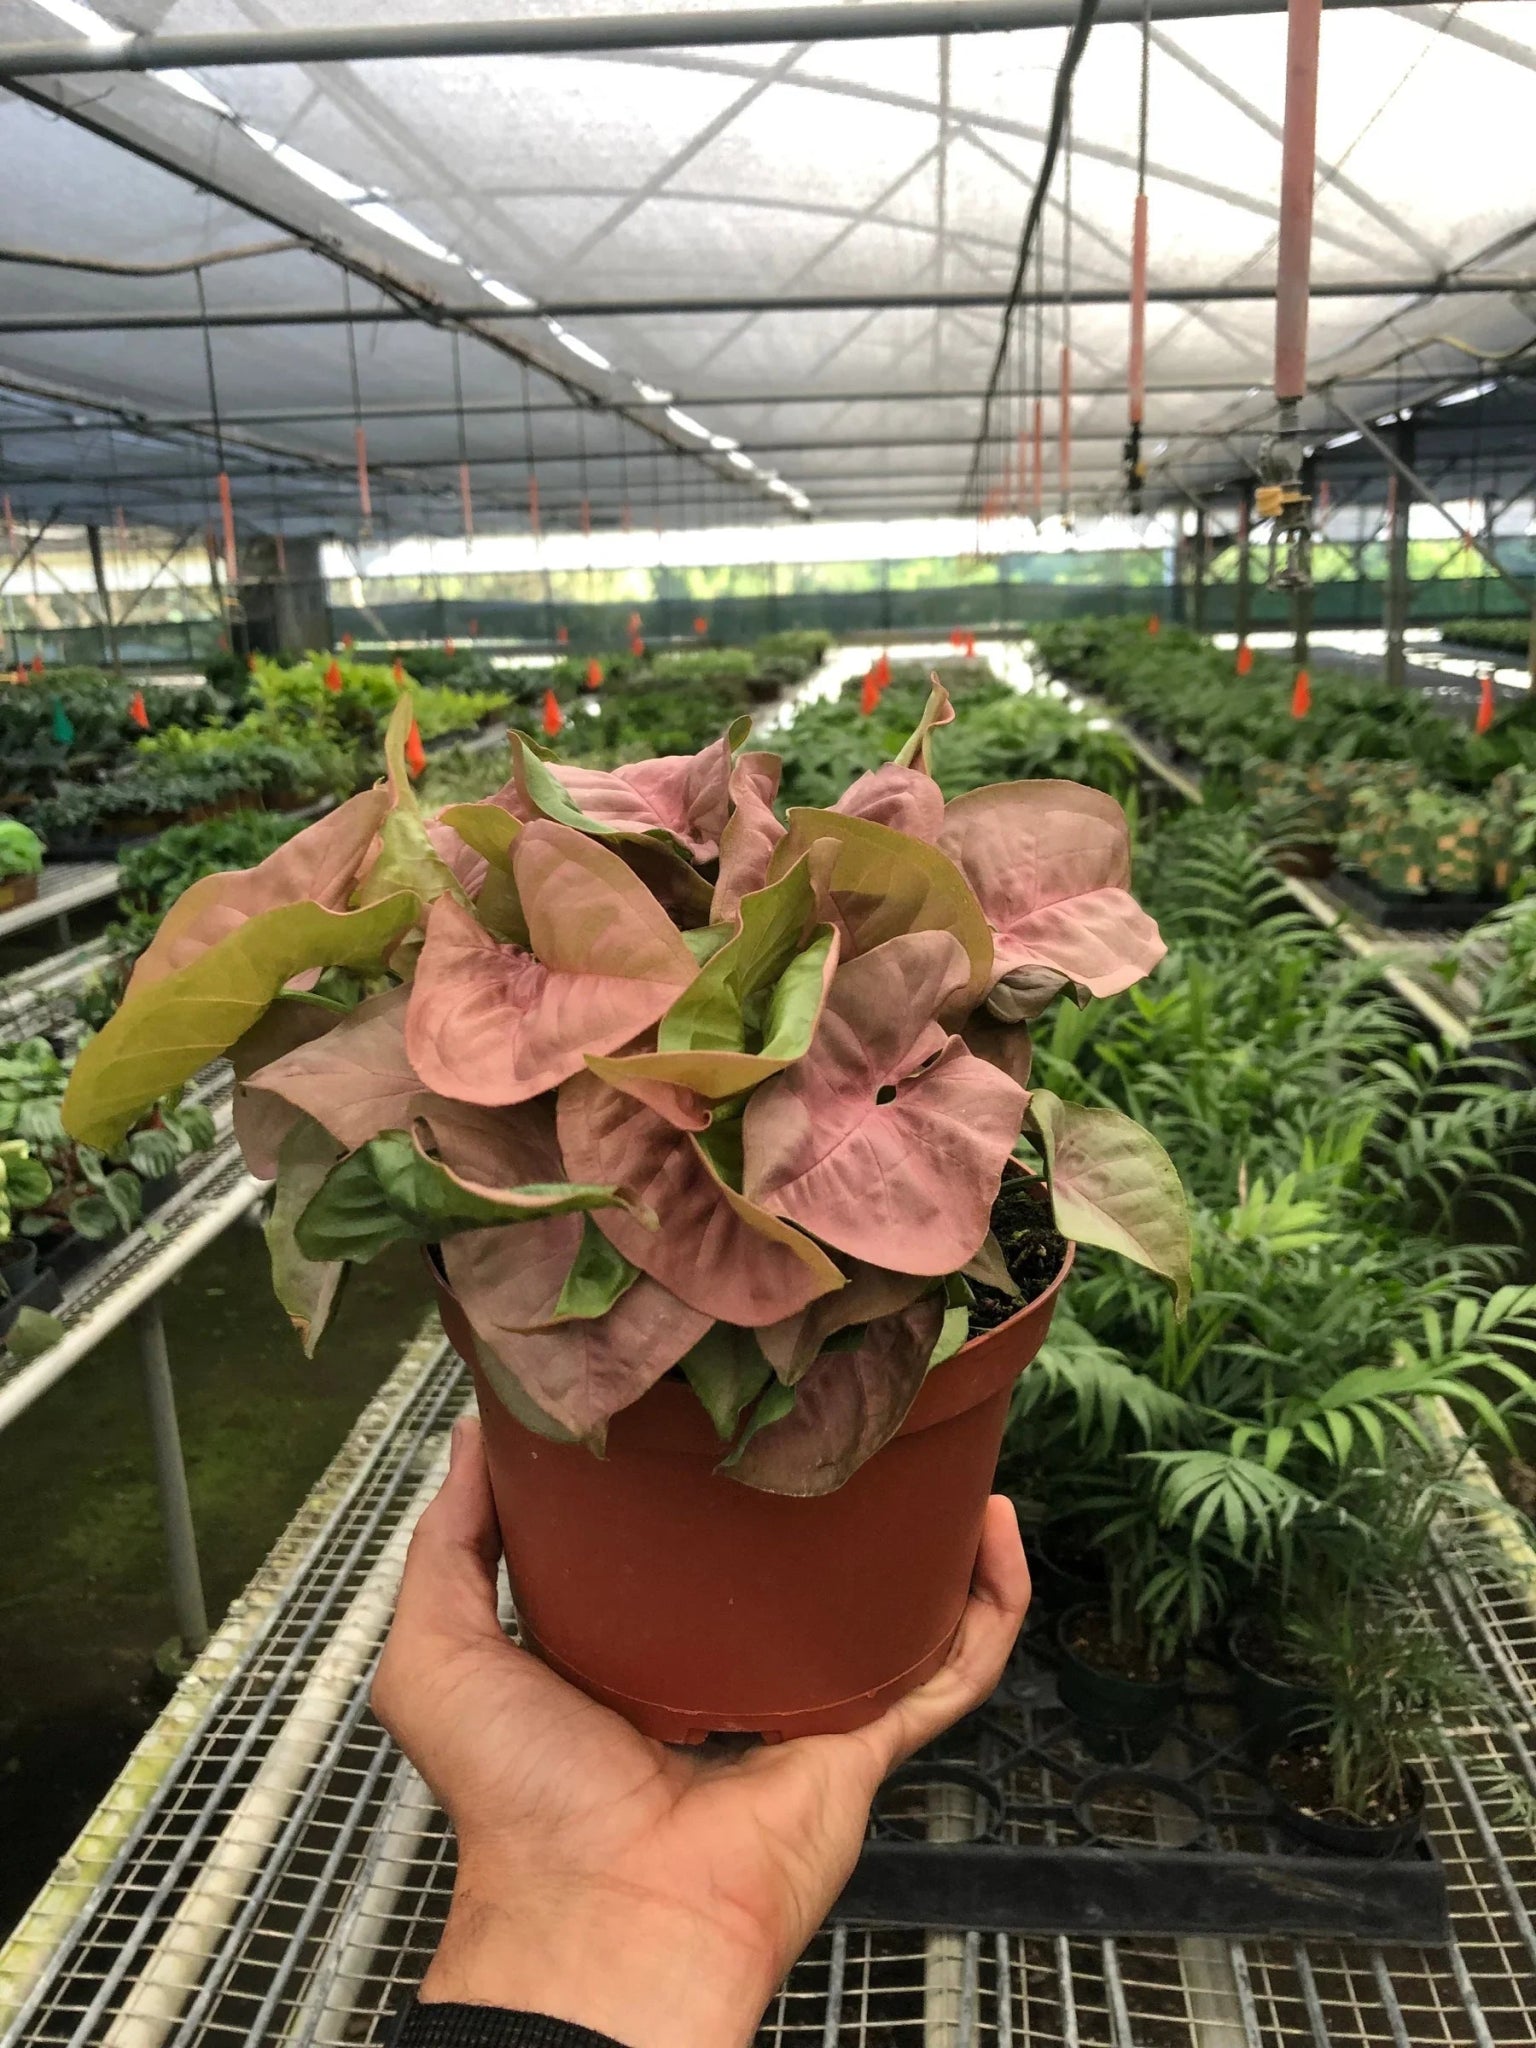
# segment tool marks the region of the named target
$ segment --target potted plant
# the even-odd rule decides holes
[[[24,824],[10,817],[0,817],[0,913],[36,899],[43,864],[44,848],[40,837]]]
[[[16,1227],[24,1212],[36,1210],[52,1192],[52,1180],[47,1168],[36,1159],[24,1139],[10,1138],[0,1140],[0,1335],[9,1328],[24,1297],[36,1278],[38,1256],[36,1242]]]
[[[1188,1236],[1177,1179],[1161,1147],[1127,1117],[1028,1089],[1029,1020],[1065,989],[1084,1001],[1128,988],[1162,957],[1156,929],[1130,896],[1128,828],[1112,800],[1069,782],[1000,785],[945,802],[930,772],[931,733],[953,713],[937,687],[911,740],[828,809],[774,813],[777,758],[745,749],[745,720],[698,753],[604,769],[560,765],[514,734],[514,775],[494,799],[423,816],[404,765],[409,705],[390,723],[385,784],[350,800],[250,871],[200,880],[175,904],[135,969],[121,1010],[79,1056],[64,1111],[76,1140],[110,1150],[152,1098],[228,1047],[241,1080],[236,1123],[249,1164],[277,1184],[269,1232],[278,1291],[312,1347],[349,1267],[404,1239],[430,1246],[447,1328],[475,1373],[512,1580],[525,1633],[552,1664],[659,1736],[687,1740],[719,1727],[785,1733],[856,1726],[940,1663],[959,1619],[1012,1384],[1043,1338],[1075,1240],[1119,1249],[1187,1288]],[[975,1338],[999,1294],[1017,1306]]]

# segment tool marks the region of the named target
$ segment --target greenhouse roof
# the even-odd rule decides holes
[[[461,530],[463,461],[478,531],[526,528],[532,468],[546,524],[705,523],[791,516],[919,515],[959,511],[1073,6],[1038,0],[973,5],[692,7],[664,18],[609,0],[600,16],[559,0],[509,20],[497,0],[161,0],[0,0],[0,124],[10,225],[0,266],[0,451],[16,516],[199,527],[211,515],[220,439],[241,524],[356,535],[368,528],[355,477],[355,433],[365,432],[374,534]],[[1515,370],[1536,308],[1536,207],[1497,144],[1530,135],[1536,53],[1534,0],[1476,0],[1459,8],[1330,6],[1323,22],[1308,426],[1370,490],[1386,475],[1372,445],[1337,438],[1425,400],[1420,455],[1466,494],[1515,495],[1536,468],[1536,415]],[[1147,439],[1154,495],[1214,489],[1245,472],[1267,428],[1286,21],[1262,0],[1153,0],[1148,74],[1146,183],[1150,217]],[[1058,162],[982,472],[995,486],[1044,366],[1048,509],[1060,503],[1053,445],[1065,259],[1071,282],[1073,496],[1083,510],[1123,504],[1128,254],[1137,171],[1140,5],[1104,5],[1077,74],[1069,166]],[[514,54],[548,23],[556,48]],[[998,18],[1049,25],[973,30]]]

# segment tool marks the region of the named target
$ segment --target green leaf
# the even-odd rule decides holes
[[[680,1366],[723,1441],[728,1442],[735,1436],[743,1410],[767,1386],[772,1370],[757,1344],[754,1331],[717,1321],[680,1362]]]
[[[419,908],[415,895],[401,893],[360,911],[331,912],[310,901],[279,905],[254,916],[189,963],[128,999],[78,1056],[64,1100],[65,1127],[78,1140],[110,1151],[151,1104],[226,1050],[251,1027],[292,977],[316,966],[380,967],[386,950],[413,924]]]
[[[274,1290],[299,1337],[306,1357],[312,1357],[336,1303],[346,1271],[345,1260],[338,1258],[316,1261],[306,1256],[297,1243],[296,1227],[307,1206],[338,1162],[342,1149],[314,1119],[302,1117],[287,1134],[280,1148],[272,1209],[263,1227],[271,1261]]]
[[[30,1306],[22,1306],[3,1341],[5,1346],[17,1361],[24,1363],[41,1356],[63,1340],[66,1334],[64,1326],[57,1317]]]
[[[696,927],[682,932],[682,939],[700,965],[706,963],[734,937],[734,928],[729,922]]]
[[[1171,1281],[1177,1314],[1181,1319],[1188,1307],[1191,1285],[1191,1229],[1184,1192],[1175,1167],[1162,1146],[1136,1122],[1116,1110],[1066,1102],[1048,1090],[1036,1089],[1031,1095],[1027,1120],[1039,1137],[1047,1168],[1057,1228],[1071,1240],[1115,1251]]]
[[[946,1309],[938,1338],[928,1363],[929,1371],[942,1364],[957,1353],[969,1339],[970,1309],[966,1304]]]
[[[773,1381],[757,1400],[745,1429],[729,1455],[723,1460],[721,1470],[733,1467],[740,1461],[748,1446],[759,1431],[786,1418],[795,1406],[796,1388]]]
[[[583,1235],[574,1261],[565,1278],[551,1320],[555,1323],[580,1319],[595,1319],[607,1313],[636,1280],[639,1269],[626,1260],[586,1215],[583,1220]]]
[[[315,1261],[345,1258],[362,1264],[399,1240],[434,1242],[453,1232],[623,1204],[623,1199],[613,1187],[567,1183],[531,1184],[505,1190],[471,1187],[438,1161],[425,1156],[413,1140],[397,1130],[381,1134],[333,1168],[299,1217],[294,1233],[301,1253]]]

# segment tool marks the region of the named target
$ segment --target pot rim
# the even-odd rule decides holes
[[[1301,1754],[1316,1746],[1289,1741],[1274,1745],[1264,1758],[1262,1768],[1264,1784],[1280,1809],[1326,1827],[1350,1829],[1369,1836],[1386,1836],[1423,1822],[1428,1790],[1422,1773],[1412,1764],[1405,1765],[1401,1776],[1412,1800],[1409,1809],[1394,1820],[1371,1822],[1332,1808],[1325,1814],[1307,1814],[1272,1778],[1272,1767],[1280,1756]]]

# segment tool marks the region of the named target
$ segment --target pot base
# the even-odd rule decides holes
[[[639,1699],[607,1687],[525,1635],[524,1642],[545,1664],[600,1704],[619,1712],[640,1734],[668,1745],[696,1746],[719,1734],[756,1736],[769,1745],[800,1736],[847,1733],[871,1723],[889,1707],[935,1674],[944,1663],[958,1633],[958,1619],[935,1648],[877,1689],[823,1705],[770,1715],[762,1713],[733,1720],[705,1711],[695,1712],[656,1701]]]

